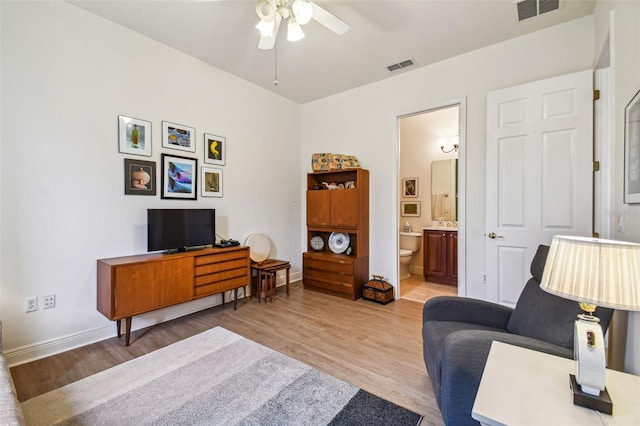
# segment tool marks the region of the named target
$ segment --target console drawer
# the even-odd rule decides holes
[[[303,259],[305,269],[332,272],[349,275],[353,275],[354,271],[354,264],[352,260],[327,257],[323,258],[312,257],[312,256],[304,256]]]

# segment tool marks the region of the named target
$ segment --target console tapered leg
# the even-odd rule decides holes
[[[131,331],[132,317],[126,317],[125,322],[125,328],[126,326],[125,335],[125,345],[128,346],[130,345],[130,337]]]

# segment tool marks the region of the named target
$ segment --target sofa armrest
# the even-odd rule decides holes
[[[2,354],[2,323],[0,320],[0,425],[7,426],[21,426],[25,425],[24,417],[21,406],[17,398],[13,381],[10,371]]]
[[[446,296],[440,296],[431,299],[426,302],[423,309],[423,324],[428,321],[432,320],[439,321],[451,321],[471,323],[499,329],[505,329],[513,309],[498,304],[477,299]]]
[[[470,416],[479,386],[491,345],[494,340],[566,358],[572,358],[574,353],[566,348],[528,337],[499,332],[478,330],[464,330],[451,333],[445,340],[442,359],[440,393],[441,411],[446,424],[467,425],[475,425],[479,424]]]
[[[20,426],[25,425],[25,421],[21,406],[17,399],[11,374],[7,366],[4,357],[0,356],[0,425],[15,426]]]

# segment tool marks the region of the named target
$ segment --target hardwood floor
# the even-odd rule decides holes
[[[409,278],[401,280],[400,289],[401,297],[407,299],[423,303],[429,299],[440,295],[457,296],[458,290],[456,286],[427,282],[422,275],[418,275],[412,274]]]
[[[384,306],[365,300],[351,301],[304,289],[301,282],[291,283],[291,295],[289,299],[280,287],[272,303],[266,304],[248,299],[234,311],[232,303],[199,312],[132,333],[130,346],[125,348],[123,339],[113,338],[33,362],[11,368],[19,400],[23,401],[93,374],[216,326],[221,326],[393,402],[425,416],[424,424],[443,425],[442,419],[433,394],[422,356],[421,322],[422,304],[402,298]]]

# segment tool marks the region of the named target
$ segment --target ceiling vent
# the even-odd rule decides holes
[[[518,20],[521,21],[530,18],[555,10],[559,9],[559,0],[524,0],[517,3]]]
[[[410,58],[405,60],[398,63],[392,64],[387,66],[387,69],[392,72],[398,70],[414,65],[415,65],[415,63],[412,58]]]

